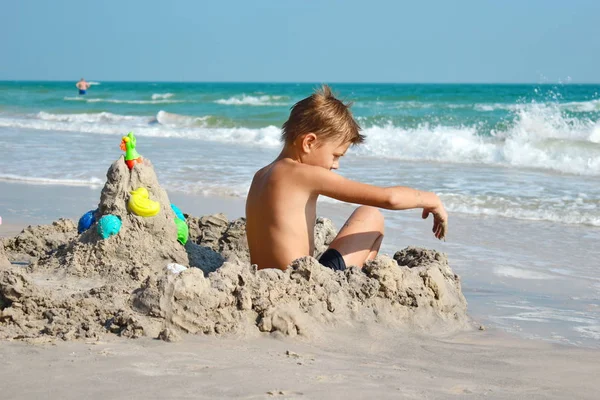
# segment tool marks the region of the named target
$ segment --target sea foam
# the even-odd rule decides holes
[[[531,104],[515,113],[512,121],[502,130],[490,130],[479,125],[467,125],[453,126],[440,124],[424,123],[414,127],[397,126],[390,122],[365,127],[363,131],[367,138],[365,143],[352,149],[352,154],[362,157],[375,157],[408,161],[429,161],[460,164],[479,164],[497,166],[538,169],[578,175],[600,176],[600,121],[589,118],[577,118],[563,114],[559,105]],[[119,115],[106,112],[77,114],[56,114],[43,111],[30,116],[0,115],[0,127],[10,127],[54,131],[81,132],[91,134],[122,134],[134,129],[139,136],[165,137],[176,137],[242,145],[258,145],[270,147],[279,147],[279,128],[272,126],[257,128],[235,126],[235,121],[212,115],[190,116],[160,110],[154,117],[148,116]]]
[[[219,99],[214,102],[218,104],[229,105],[239,105],[262,106],[284,106],[289,104],[284,101],[284,96],[275,96],[267,95],[255,96],[247,95],[243,94],[243,95],[231,97],[226,99]]]

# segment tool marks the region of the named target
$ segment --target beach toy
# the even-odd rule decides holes
[[[98,212],[98,209],[94,210],[92,210],[87,212],[79,219],[78,224],[78,234],[80,234],[86,231],[87,230],[96,222],[95,217],[95,213]]]
[[[187,223],[183,220],[176,217],[174,221],[177,227],[177,239],[181,244],[185,245],[188,240],[189,236],[189,229]]]
[[[156,215],[160,210],[160,203],[149,199],[149,194],[147,189],[143,187],[142,187],[130,192],[131,196],[128,202],[128,209],[135,214],[139,216],[146,217],[151,217]]]
[[[109,214],[102,216],[98,222],[97,229],[98,234],[104,239],[106,239],[117,234],[120,230],[122,224],[121,219],[117,216]]]
[[[175,263],[171,263],[166,266],[167,270],[168,270],[174,274],[178,274],[183,271],[187,269],[189,269],[188,268],[182,265]]]
[[[127,136],[122,137],[122,141],[120,146],[121,150],[125,151],[125,162],[129,169],[133,169],[134,165],[137,163],[142,163],[142,158],[136,150],[136,139],[132,132],[129,132]]]
[[[181,219],[181,220],[185,221],[186,219],[182,212],[178,207],[173,204],[170,205],[175,214],[176,214],[177,218]]]

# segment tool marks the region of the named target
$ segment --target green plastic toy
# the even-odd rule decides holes
[[[125,161],[129,169],[133,169],[133,168],[136,163],[142,163],[142,158],[136,150],[136,139],[132,132],[129,132],[127,136],[122,137],[121,147],[120,145],[121,150],[125,151]]]
[[[188,240],[189,234],[189,230],[188,226],[186,222],[176,217],[174,220],[177,227],[177,239],[181,244],[185,245]]]

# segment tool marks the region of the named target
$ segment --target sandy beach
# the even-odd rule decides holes
[[[546,344],[541,342],[517,340],[489,331],[476,331],[445,338],[426,337],[387,331],[371,327],[350,327],[329,332],[317,341],[308,341],[297,338],[264,337],[249,339],[221,337],[189,336],[176,343],[167,343],[147,338],[134,340],[112,339],[95,342],[62,342],[51,345],[33,345],[11,342],[0,343],[0,355],[4,361],[0,369],[4,399],[60,398],[65,399],[94,398],[153,399],[157,398],[196,399],[234,398],[245,399],[353,399],[376,398],[438,399],[457,398],[488,399],[596,399],[598,390],[598,352]]]
[[[524,339],[490,327],[481,319],[472,316],[465,328],[450,333],[444,328],[419,333],[408,326],[347,319],[323,326],[307,335],[286,336],[280,332],[228,333],[217,336],[178,334],[172,343],[154,339],[154,335],[131,339],[121,338],[109,333],[93,338],[65,341],[58,339],[4,341],[0,343],[0,355],[5,361],[0,368],[4,399],[31,399],[48,396],[55,398],[201,398],[416,398],[450,398],[454,397],[485,398],[593,399],[600,387],[594,378],[600,373],[597,350]],[[243,215],[243,200],[232,198],[204,198],[174,194],[170,198],[185,210],[202,215],[226,210],[232,219]],[[44,198],[53,204],[67,204],[66,199],[71,199],[70,210],[97,206],[98,191],[85,188],[68,188]],[[0,236],[9,237],[19,233],[25,221],[16,222],[10,215],[0,227]],[[37,218],[39,223],[74,214],[58,207],[44,217],[32,215],[31,224]],[[325,203],[320,209],[338,221],[344,219],[344,208]],[[24,185],[1,183],[4,193],[19,191]],[[49,193],[48,187],[26,186],[27,190]]]
[[[49,2],[3,2],[0,97],[0,400],[69,399],[377,399],[600,399],[600,46],[600,2],[450,2],[216,2],[156,3],[136,0],[115,5],[87,2],[68,7]]]

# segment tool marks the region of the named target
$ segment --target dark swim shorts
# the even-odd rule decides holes
[[[335,249],[331,248],[323,253],[319,259],[319,261],[322,265],[335,271],[343,271],[347,268],[343,257],[340,252]]]
[[[80,95],[84,95],[86,94],[86,90],[79,89],[79,93]]]

